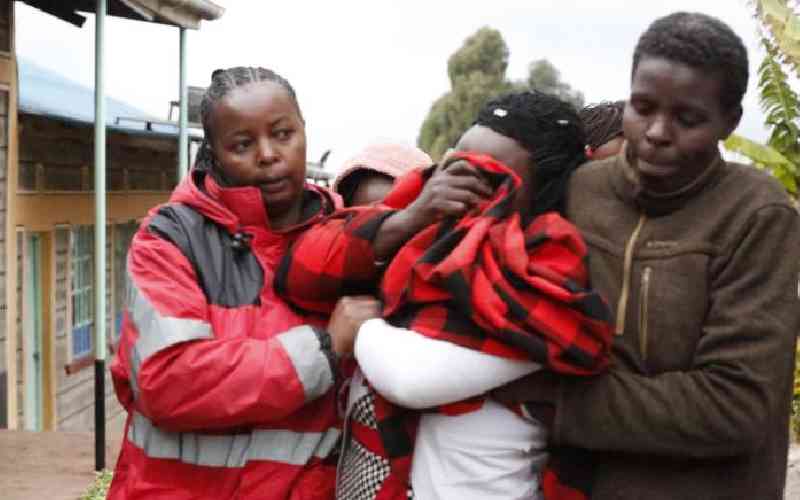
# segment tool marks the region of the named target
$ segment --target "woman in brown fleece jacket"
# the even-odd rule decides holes
[[[797,212],[779,184],[757,169],[723,161],[717,145],[738,126],[748,77],[747,52],[740,39],[724,23],[702,14],[675,13],[655,21],[641,37],[634,52],[631,94],[622,119],[626,143],[621,154],[583,167],[573,175],[567,215],[583,232],[591,251],[591,280],[617,310],[613,370],[599,377],[554,379],[542,372],[504,389],[498,399],[532,401],[531,409],[552,416],[552,445],[591,449],[595,468],[591,499],[706,500],[721,499],[782,500],[786,469],[789,417],[796,335],[800,326],[798,283],[800,236]]]

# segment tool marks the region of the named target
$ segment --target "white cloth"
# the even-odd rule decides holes
[[[546,458],[547,430],[536,421],[524,419],[497,403],[488,399],[480,410],[457,416],[430,413],[422,416],[415,444],[411,480],[416,500],[480,499],[527,500],[539,499],[539,472]],[[394,327],[379,319],[366,322],[359,331],[355,346],[355,354],[362,372],[376,390],[390,401],[406,408],[422,409],[455,402],[478,395],[539,369],[535,363],[502,358],[426,337],[410,330]]]

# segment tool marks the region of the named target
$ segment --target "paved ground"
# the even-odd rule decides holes
[[[800,444],[793,444],[789,453],[789,464],[787,474],[787,480],[785,496],[785,500],[795,500],[800,499]]]
[[[94,478],[94,438],[92,433],[61,433],[49,432],[39,433],[8,431],[0,431],[0,488],[3,500],[77,500],[88,488]],[[794,444],[790,451],[785,500],[800,500],[800,444]],[[107,449],[107,466],[112,468],[117,458],[122,431],[118,423],[109,430],[109,441]]]
[[[94,479],[94,433],[39,432],[9,431],[2,430],[0,434],[0,496],[4,500],[76,500],[88,489]],[[123,428],[117,422],[114,428],[109,428],[106,456],[107,467],[112,468],[116,462]]]

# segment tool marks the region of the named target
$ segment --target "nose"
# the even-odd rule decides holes
[[[269,165],[275,162],[278,158],[278,152],[273,143],[269,139],[265,138],[258,141],[258,158],[259,164]]]
[[[671,144],[671,133],[667,117],[663,116],[656,116],[649,124],[645,133],[647,140],[654,145],[661,146]]]

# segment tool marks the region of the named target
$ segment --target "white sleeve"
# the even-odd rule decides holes
[[[355,356],[364,375],[376,390],[391,402],[407,408],[422,409],[455,402],[479,395],[539,369],[540,365],[532,362],[508,359],[472,350],[449,342],[432,339],[407,329],[393,327],[381,319],[373,319],[364,323],[359,330],[355,345]]]

